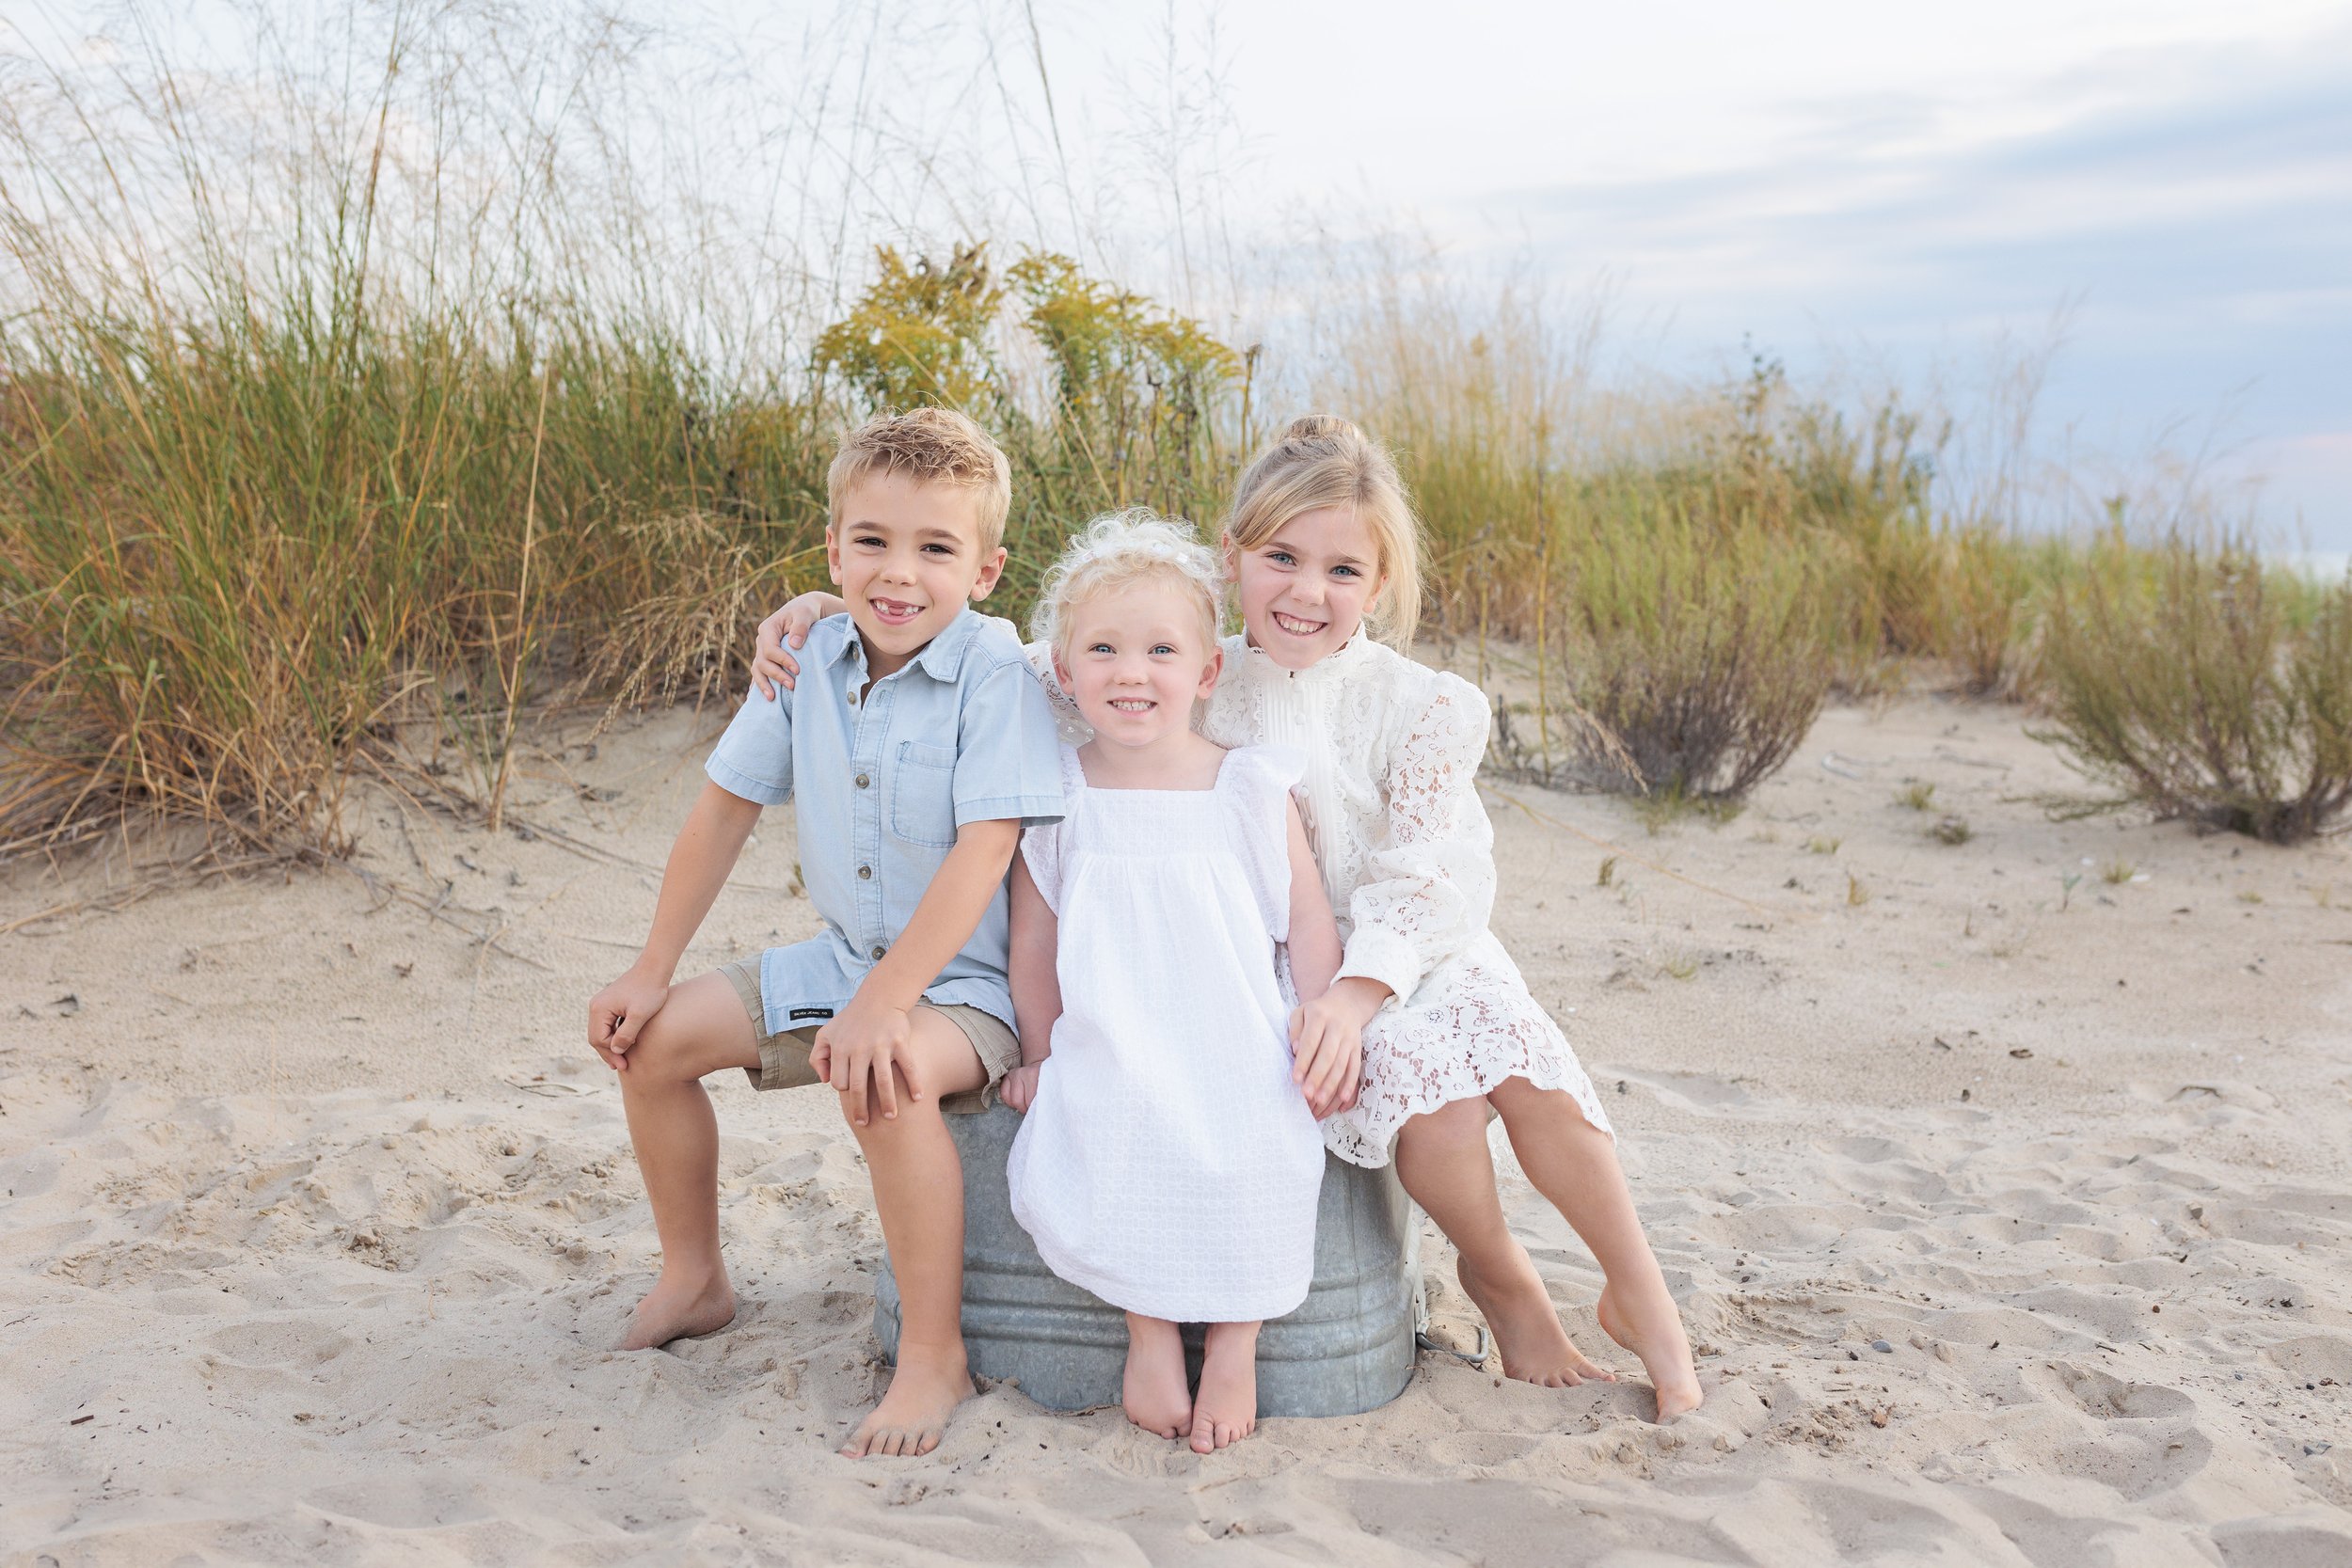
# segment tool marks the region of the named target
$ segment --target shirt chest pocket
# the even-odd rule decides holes
[[[893,834],[910,844],[935,848],[952,847],[958,836],[954,812],[954,772],[958,754],[951,749],[905,740],[899,744],[891,781],[890,822]]]

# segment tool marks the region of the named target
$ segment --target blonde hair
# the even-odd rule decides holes
[[[920,483],[944,485],[974,492],[980,553],[985,556],[1000,546],[1009,507],[1009,463],[1002,451],[973,420],[955,410],[930,406],[875,416],[845,436],[828,470],[829,520],[838,527],[845,495],[856,485],[882,475],[901,474]]]
[[[1352,423],[1336,416],[1313,414],[1296,419],[1251,462],[1239,480],[1225,533],[1231,545],[1240,552],[1260,549],[1288,521],[1306,513],[1329,508],[1352,510],[1373,534],[1384,588],[1365,617],[1375,637],[1401,649],[1409,648],[1419,620],[1421,602],[1421,529],[1404,484],[1388,451]]]
[[[1073,537],[1045,577],[1032,622],[1032,634],[1062,656],[1074,609],[1104,595],[1147,580],[1169,583],[1193,595],[1200,617],[1204,655],[1215,650],[1222,612],[1224,574],[1216,553],[1199,542],[1191,527],[1140,507],[1097,516]]]

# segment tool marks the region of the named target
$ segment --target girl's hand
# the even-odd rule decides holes
[[[1037,1093],[1042,1063],[1031,1063],[1019,1066],[1008,1072],[999,1085],[999,1097],[1011,1108],[1025,1115],[1033,1103]]]
[[[609,1068],[618,1071],[627,1071],[627,1056],[645,1024],[665,1004],[672,987],[660,978],[633,968],[595,994],[589,1008],[588,1042]]]
[[[803,647],[810,628],[819,620],[847,609],[837,596],[819,591],[813,591],[795,597],[758,625],[753,679],[762,695],[773,701],[779,685],[786,689],[795,689],[799,665],[788,650]]]
[[[1289,1027],[1295,1064],[1293,1076],[1317,1120],[1354,1105],[1360,1088],[1362,1020],[1342,993],[1330,993],[1301,1005],[1293,1013]]]

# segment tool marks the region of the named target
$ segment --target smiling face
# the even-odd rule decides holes
[[[1204,632],[1200,594],[1166,578],[1148,578],[1099,594],[1068,609],[1063,643],[1056,650],[1057,675],[1101,742],[1140,750],[1189,730],[1194,704],[1214,692],[1222,653]]]
[[[977,494],[964,488],[884,472],[861,482],[843,494],[838,521],[827,529],[828,567],[866,643],[869,670],[876,677],[896,672],[946,627],[966,602],[981,599],[993,588],[1006,559],[1005,549],[980,550]]]
[[[1353,509],[1333,507],[1309,511],[1286,520],[1254,549],[1229,545],[1229,567],[1235,578],[1241,612],[1250,642],[1287,670],[1304,670],[1345,645],[1355,634],[1384,582],[1375,535]]]

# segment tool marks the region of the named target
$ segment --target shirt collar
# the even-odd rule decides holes
[[[961,609],[952,622],[911,659],[907,668],[919,667],[935,679],[951,685],[958,677],[962,657],[979,628],[983,617],[967,605]],[[846,613],[841,615],[841,631],[830,647],[819,650],[815,660],[820,667],[847,661],[864,667],[863,641],[852,618]]]
[[[1291,671],[1277,663],[1270,655],[1248,641],[1246,633],[1242,634],[1244,665],[1263,678],[1287,677],[1292,680],[1325,681],[1342,673],[1363,660],[1377,641],[1360,625],[1355,634],[1340,648],[1303,671]]]
[[[961,660],[980,627],[983,617],[967,604],[959,610],[954,620],[915,657],[912,663],[921,667],[935,679],[951,685],[958,677]]]

